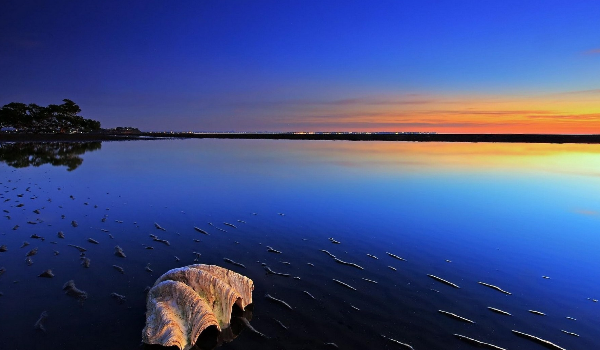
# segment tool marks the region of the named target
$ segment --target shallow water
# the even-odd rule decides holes
[[[511,329],[534,335],[571,350],[599,348],[600,304],[590,299],[600,299],[600,235],[600,146],[590,145],[473,144],[241,140],[161,140],[157,141],[111,142],[75,148],[78,155],[65,155],[53,149],[53,155],[24,156],[21,146],[18,162],[6,155],[10,146],[4,143],[0,155],[0,208],[0,243],[9,249],[0,254],[0,266],[7,270],[0,277],[0,342],[2,349],[139,349],[145,320],[145,289],[169,269],[194,263],[194,252],[202,253],[198,262],[223,266],[250,277],[255,284],[252,326],[272,338],[266,341],[246,331],[222,349],[328,349],[330,341],[342,349],[401,348],[381,335],[412,345],[416,349],[474,349],[452,335],[457,333],[508,349],[544,349],[540,345],[514,335]],[[90,296],[82,305],[62,291],[63,284],[71,279]],[[87,269],[80,264],[80,252],[67,244],[85,247],[92,264]],[[33,328],[42,311],[47,311],[46,333]],[[293,312],[264,298],[266,293],[290,303]],[[343,260],[360,265],[364,270],[336,263],[323,249]],[[441,309],[475,321],[472,325],[437,312]],[[266,274],[262,264],[300,279]],[[25,263],[25,254],[36,246],[39,250],[30,267]],[[433,280],[428,273],[458,284],[460,290]],[[115,291],[128,299],[121,305],[109,295]],[[115,257],[114,246],[122,246],[127,258]],[[507,317],[487,310],[491,306],[513,314]],[[479,281],[498,286],[512,295],[483,286]],[[170,242],[169,246],[151,240],[150,233]],[[226,263],[223,257],[245,264],[246,269]],[[55,278],[36,277],[50,267]],[[334,278],[357,288],[352,290],[333,282]],[[211,233],[207,236],[194,231],[194,225]],[[123,266],[125,274],[118,273],[111,265]],[[407,261],[396,260],[385,252],[396,254]],[[267,253],[267,245],[283,253]],[[529,309],[544,312],[546,316],[531,314]],[[65,239],[57,238],[57,231],[64,231]],[[97,245],[87,242],[88,237],[101,242]],[[156,230],[155,221],[167,230]],[[560,330],[580,334],[577,338]],[[46,240],[30,238],[35,233]],[[144,270],[149,262],[153,273]],[[31,244],[20,249],[24,240]]]

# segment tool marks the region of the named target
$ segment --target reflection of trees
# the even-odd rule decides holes
[[[37,167],[44,164],[50,164],[53,166],[67,166],[67,171],[72,171],[82,164],[83,160],[80,156],[86,152],[98,150],[101,148],[101,142],[54,142],[40,143],[19,142],[15,143],[6,143],[0,144],[0,161],[4,162],[11,167],[22,168],[32,166]]]

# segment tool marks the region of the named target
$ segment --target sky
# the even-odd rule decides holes
[[[407,0],[403,1],[312,0],[80,1],[53,1],[3,0],[0,13],[0,106],[12,102],[58,104],[67,97],[80,105],[84,117],[99,120],[103,127],[132,126],[145,130],[206,131],[430,131],[442,133],[600,133],[600,0],[556,1]]]

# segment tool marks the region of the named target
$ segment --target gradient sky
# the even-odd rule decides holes
[[[216,131],[422,131],[482,133],[600,133],[600,0],[570,1],[502,1],[416,0],[412,1],[208,0],[186,1],[51,1],[3,0],[0,13],[0,106],[10,102],[50,104],[69,97],[81,106],[83,117],[101,120],[103,127],[136,126],[143,130]]]

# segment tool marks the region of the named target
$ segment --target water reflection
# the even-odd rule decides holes
[[[19,142],[15,143],[6,143],[0,144],[0,160],[10,166],[16,168],[23,168],[31,166],[38,167],[44,164],[50,164],[53,166],[66,166],[68,171],[73,171],[83,163],[83,159],[80,156],[86,152],[95,151],[101,149],[101,142],[56,142],[40,143]]]
[[[453,335],[459,334],[507,349],[527,349],[535,347],[511,331],[529,333],[569,349],[598,349],[597,326],[600,322],[598,273],[600,184],[600,145],[461,144],[316,142],[256,140],[159,140],[143,142],[111,142],[86,158],[86,164],[75,172],[29,168],[13,172],[0,163],[0,205],[11,218],[0,218],[0,243],[9,249],[0,253],[0,265],[7,270],[0,278],[0,308],[7,317],[0,317],[2,348],[47,348],[76,349],[87,343],[106,350],[146,349],[139,345],[146,309],[145,287],[153,284],[161,272],[195,263],[221,265],[227,256],[245,265],[246,269],[233,265],[256,283],[252,326],[272,339],[259,338],[247,329],[221,349],[336,349],[361,349],[398,347],[388,337],[420,349],[466,349],[471,346]],[[70,278],[91,295],[83,307],[63,294],[62,285]],[[209,349],[219,343],[214,329],[209,329],[197,347]],[[29,267],[24,261],[28,249],[20,248],[25,240],[40,250]],[[32,329],[42,310],[48,312],[47,333]],[[68,244],[87,247],[91,268],[81,267],[79,251]],[[327,250],[344,261],[360,265],[364,270],[336,262],[320,250]],[[268,293],[291,304],[293,311],[263,297]],[[266,275],[263,263],[291,276]],[[428,273],[458,284],[462,289],[453,288],[431,278]],[[440,309],[477,322],[472,324],[447,317]],[[53,280],[36,277],[50,267],[57,273]],[[508,295],[479,284],[479,280],[513,293]],[[113,254],[117,244],[128,254],[123,260]],[[128,297],[122,305],[110,297],[113,292]],[[172,244],[158,244],[149,234],[157,234]],[[355,291],[333,282],[333,278],[355,287]],[[489,307],[510,312],[513,317],[495,313]],[[121,275],[111,266],[116,263],[126,271]],[[548,316],[535,315],[527,310],[539,310]],[[398,255],[407,261],[396,260],[386,252]],[[283,253],[268,252],[266,244]],[[199,233],[194,227],[205,229],[210,235]],[[561,329],[581,335],[577,337],[563,333]],[[144,270],[150,262],[155,273]],[[49,238],[43,241],[30,237],[34,235]],[[157,231],[155,221],[167,230]],[[101,243],[89,244],[88,237]]]

